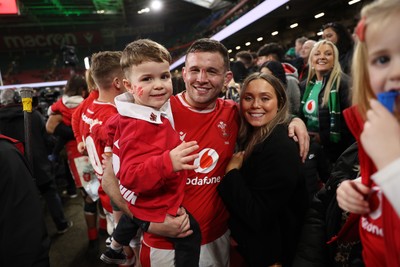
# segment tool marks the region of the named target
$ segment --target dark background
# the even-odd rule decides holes
[[[192,41],[201,37],[209,37],[263,1],[257,0],[219,0],[220,4],[216,7],[209,9],[181,0],[161,0],[164,6],[163,10],[139,15],[137,11],[149,5],[150,0],[19,0],[20,15],[0,15],[0,69],[6,84],[25,82],[26,77],[12,80],[12,74],[34,69],[37,71],[29,76],[34,82],[44,80],[59,80],[68,75],[68,70],[62,69],[65,64],[65,45],[73,46],[78,61],[74,63],[77,68],[83,68],[83,58],[101,50],[122,50],[126,44],[138,38],[150,38],[166,46],[170,51],[174,59],[181,57]],[[348,6],[348,1],[338,0],[291,0],[262,18],[221,42],[229,49],[233,49],[232,58],[236,52],[235,46],[240,45],[242,50],[256,51],[262,44],[270,42],[279,42],[287,48],[293,46],[296,38],[302,36],[317,40],[321,38],[317,34],[323,24],[333,21],[340,21],[352,31],[358,20],[358,14],[362,6],[372,1],[366,0]],[[314,15],[324,11],[325,16],[315,20]],[[288,26],[296,22],[300,25],[293,29]],[[265,38],[260,43],[255,40],[261,36]],[[272,32],[278,30],[279,34],[271,37]],[[250,46],[243,45],[248,41],[252,42]],[[48,73],[53,67],[53,72]]]

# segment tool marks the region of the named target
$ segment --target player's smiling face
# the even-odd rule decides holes
[[[188,54],[186,59],[185,66],[183,69],[183,76],[186,87],[186,101],[192,106],[199,109],[212,108],[215,104],[215,102],[224,86],[227,85],[232,77],[232,73],[230,71],[226,71],[222,55],[216,52],[194,52]]]

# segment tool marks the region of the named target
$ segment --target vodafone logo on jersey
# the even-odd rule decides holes
[[[369,213],[369,217],[375,220],[379,218],[382,214],[382,193],[379,188],[380,187],[374,186],[370,192],[368,200],[371,212]]]
[[[212,171],[215,167],[218,161],[219,157],[219,155],[216,150],[215,150],[211,148],[205,148],[200,151],[199,156],[194,162],[194,166],[195,165],[199,167],[194,171],[197,173],[208,173]]]
[[[306,102],[305,107],[305,111],[310,114],[314,112],[316,108],[316,105],[315,100],[310,100]]]
[[[361,222],[361,227],[367,232],[371,233],[371,234],[383,237],[384,236],[383,231],[383,229],[380,224],[377,220],[382,216],[382,191],[380,191],[379,187],[375,186],[374,186],[369,194],[368,199],[369,204],[371,212],[365,218],[363,215]]]

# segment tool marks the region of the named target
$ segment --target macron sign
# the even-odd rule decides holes
[[[98,32],[75,32],[73,33],[59,33],[37,34],[30,34],[8,35],[1,36],[0,47],[1,50],[31,48],[58,48],[64,45],[69,45],[86,46],[92,44],[101,43],[101,34]]]

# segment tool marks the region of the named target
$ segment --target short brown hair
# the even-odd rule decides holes
[[[248,51],[241,51],[236,54],[236,58],[238,58],[242,59],[244,64],[249,65],[251,65],[253,60],[253,58],[250,52]]]
[[[230,69],[229,59],[229,55],[228,51],[224,45],[221,42],[207,38],[201,38],[203,39],[199,39],[192,43],[192,44],[188,49],[186,53],[186,55],[197,52],[211,52],[211,53],[215,52],[219,53],[222,57],[224,62],[224,66],[226,71]]]
[[[91,58],[91,65],[90,69],[93,79],[98,87],[102,89],[107,89],[111,87],[114,77],[122,75],[122,70],[120,65],[120,61],[122,53],[121,51],[104,51],[102,52],[94,53]]]
[[[149,61],[163,63],[161,62],[166,61],[171,64],[172,59],[170,54],[166,48],[160,44],[149,39],[139,39],[128,44],[123,51],[120,63],[122,69],[127,76],[127,72],[131,66],[140,64],[143,62],[147,62]]]
[[[267,56],[265,57],[271,56],[277,61],[282,62],[285,52],[283,48],[280,44],[273,42],[269,43],[268,43],[259,48],[258,52],[257,53],[258,57]]]

